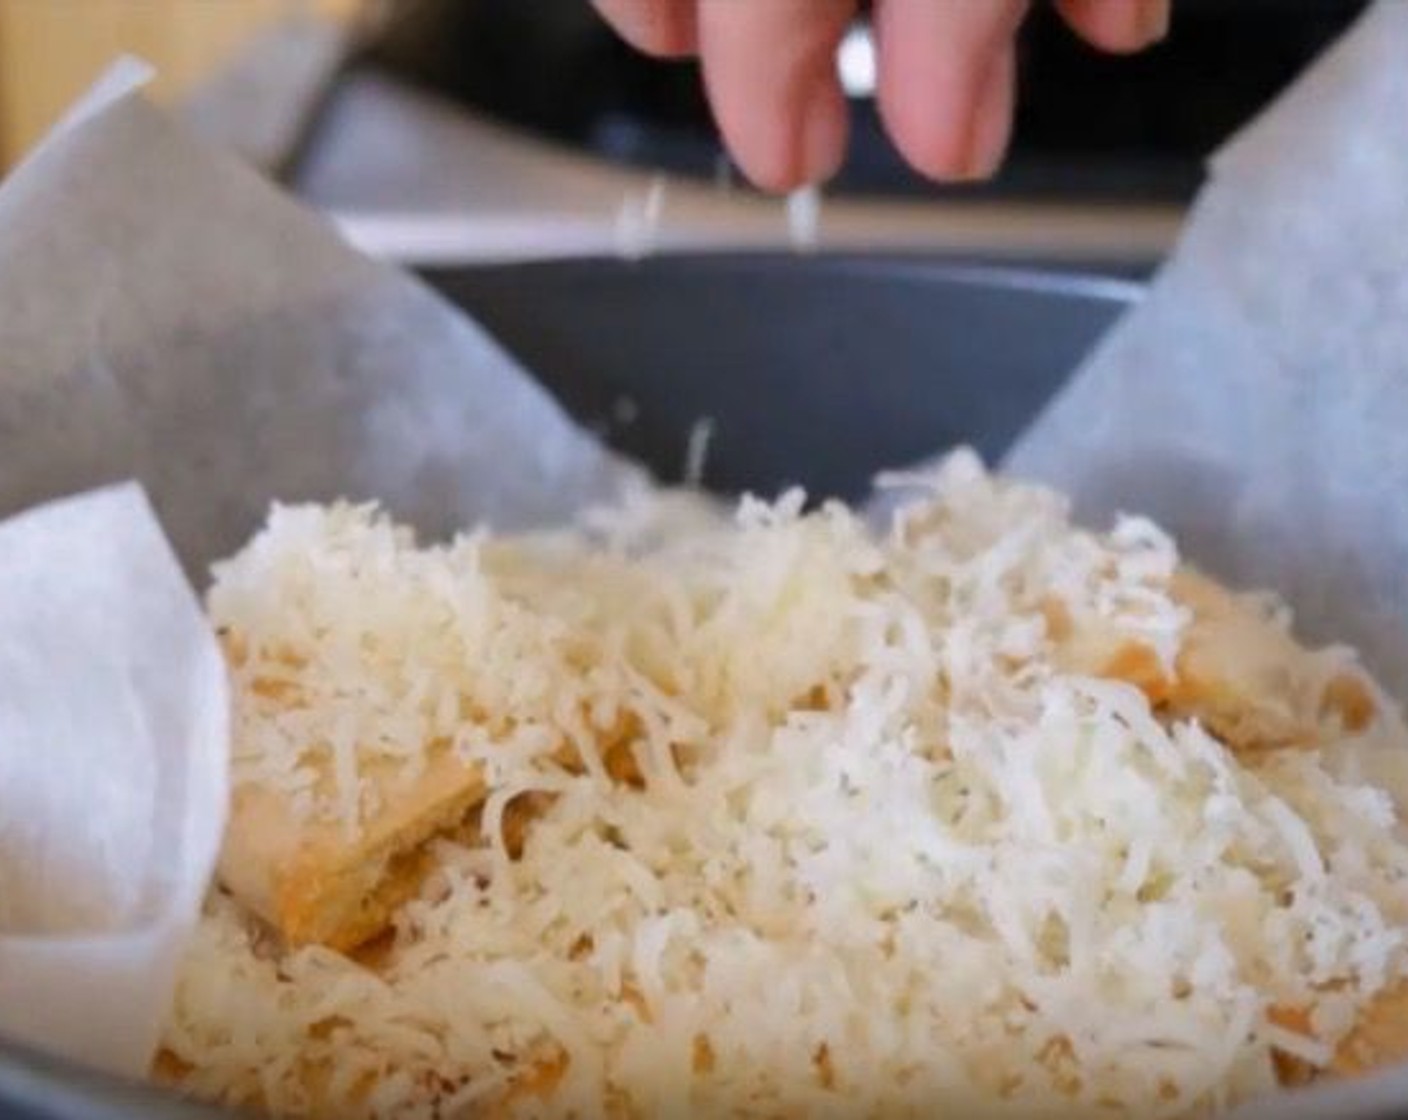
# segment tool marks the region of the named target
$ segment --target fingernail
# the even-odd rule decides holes
[[[808,100],[801,139],[802,171],[806,184],[816,184],[832,178],[840,169],[845,159],[848,128],[846,101],[837,92],[833,83],[827,83]]]
[[[1144,43],[1149,45],[1162,41],[1169,32],[1172,6],[1170,0],[1144,0],[1140,5],[1140,33]]]
[[[963,178],[972,181],[987,180],[994,176],[1003,162],[1010,138],[1013,107],[1013,85],[1015,78],[1015,60],[1011,49],[1005,49],[994,59],[984,80],[982,90],[976,102]]]

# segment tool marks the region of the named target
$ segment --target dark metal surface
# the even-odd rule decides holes
[[[612,443],[643,458],[665,478],[678,478],[690,429],[703,416],[717,424],[705,480],[719,489],[771,489],[800,481],[817,493],[859,495],[876,469],[918,459],[959,441],[971,442],[990,457],[996,457],[1138,290],[1134,285],[1051,274],[988,270],[909,258],[735,256],[625,262],[573,262],[452,270],[429,279],[477,316],[582,418],[600,424]],[[217,1114],[150,1089],[96,1076],[0,1042],[0,1120],[197,1120]],[[621,423],[623,398],[635,402],[635,421]]]
[[[1052,274],[968,267],[922,259],[738,255],[648,260],[567,262],[432,272],[427,279],[466,307],[551,388],[574,414],[597,427],[618,448],[642,460],[667,482],[680,479],[691,429],[702,419],[714,425],[704,480],[714,490],[772,492],[794,482],[824,496],[860,497],[876,471],[915,462],[957,442],[970,442],[991,461],[999,456],[1139,288],[1129,283]]]

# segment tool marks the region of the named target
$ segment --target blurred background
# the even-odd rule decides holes
[[[618,43],[582,0],[0,0],[0,160],[13,165],[114,56],[130,51],[154,63],[160,74],[152,92],[215,142],[227,146],[327,213],[364,249],[411,264],[428,264],[672,248],[783,247],[792,244],[806,200],[787,203],[756,195],[737,180],[716,142],[694,65],[644,60]],[[996,182],[972,189],[935,188],[906,171],[884,137],[873,108],[874,55],[863,14],[837,58],[857,119],[850,160],[821,205],[815,235],[822,247],[901,250],[1142,274],[1164,253],[1202,176],[1204,160],[1362,10],[1363,0],[1178,0],[1169,40],[1140,58],[1102,58],[1080,43],[1039,3],[1021,46],[1022,98],[1012,159]]]

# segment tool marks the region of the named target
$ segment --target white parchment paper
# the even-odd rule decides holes
[[[1147,512],[1173,531],[1191,557],[1232,581],[1278,589],[1296,607],[1299,628],[1315,639],[1354,643],[1394,694],[1408,697],[1408,3],[1382,0],[1281,101],[1219,153],[1179,246],[1141,306],[1125,318],[1014,450],[1007,467],[1072,492],[1082,513],[1099,522],[1118,510]]]
[[[550,521],[613,492],[628,470],[570,422],[551,399],[488,335],[411,277],[355,254],[327,227],[236,159],[195,141],[133,93],[118,97],[109,81],[104,102],[58,132],[0,191],[0,513],[127,476],[145,484],[179,553],[199,579],[207,562],[235,548],[258,524],[270,499],[380,498],[427,532],[444,533],[486,519],[504,528]]]
[[[54,503],[0,524],[0,1033],[112,1072],[139,1073],[147,1067],[171,999],[175,968],[200,909],[224,829],[228,761],[228,700],[224,663],[201,607],[140,488],[128,485]]]

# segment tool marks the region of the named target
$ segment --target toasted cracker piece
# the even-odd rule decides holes
[[[1375,1072],[1408,1060],[1408,983],[1382,991],[1370,1001],[1352,1030],[1340,1041],[1327,1068],[1318,1071],[1303,1061],[1278,1052],[1274,1056],[1279,1080],[1286,1086],[1303,1085],[1320,1077],[1347,1078]],[[1304,1007],[1277,1005],[1269,1009],[1268,1018],[1278,1026],[1309,1038],[1314,1036],[1310,1011]]]
[[[464,763],[448,750],[432,752],[422,772],[409,782],[393,781],[390,770],[379,785],[381,807],[363,821],[356,838],[350,840],[340,821],[299,820],[287,795],[259,785],[245,785],[235,791],[218,873],[223,883],[238,900],[272,925],[289,945],[320,944],[345,952],[376,936],[388,925],[395,910],[418,892],[433,863],[425,845],[436,835],[455,829],[484,797],[486,788],[480,767]]]
[[[1408,1060],[1408,985],[1401,985],[1382,992],[1372,1000],[1354,1028],[1340,1043],[1330,1068],[1335,1076],[1348,1077],[1376,1071]]]
[[[401,763],[370,763],[362,773],[375,794],[376,807],[350,836],[342,821],[305,819],[296,812],[289,793],[258,784],[244,784],[235,790],[219,868],[220,881],[240,902],[275,928],[287,945],[321,944],[346,953],[383,933],[398,908],[416,895],[434,864],[427,842],[442,834],[464,841],[466,830],[478,837],[475,813],[489,793],[480,766],[460,760],[444,741],[426,745],[424,770],[408,782],[401,778]],[[263,705],[296,706],[305,702],[296,676],[304,660],[288,652],[280,660],[286,674],[253,678],[247,688]],[[636,784],[642,781],[629,745],[636,723],[625,717],[599,743],[608,773],[620,781]],[[516,858],[530,822],[552,799],[526,794],[510,804],[502,822],[506,846]],[[223,634],[226,655],[238,665],[248,653],[238,633]],[[563,765],[579,769],[581,762],[574,748],[565,743],[556,756]]]
[[[1056,604],[1047,611],[1060,662],[1070,670],[1130,682],[1174,718],[1196,719],[1235,750],[1318,745],[1330,734],[1363,729],[1375,716],[1374,697],[1364,677],[1352,669],[1326,675],[1323,658],[1299,645],[1280,622],[1204,575],[1184,567],[1170,581],[1170,596],[1192,614],[1171,674],[1150,646],[1127,636],[1105,620],[1075,617],[1062,605]]]
[[[1280,1050],[1273,1050],[1272,1059],[1278,1081],[1281,1085],[1289,1088],[1307,1085],[1317,1079],[1321,1071],[1304,1059]],[[1301,1006],[1275,1005],[1268,1009],[1267,1017],[1270,1022],[1283,1029],[1312,1039],[1314,1035],[1309,1011]]]

